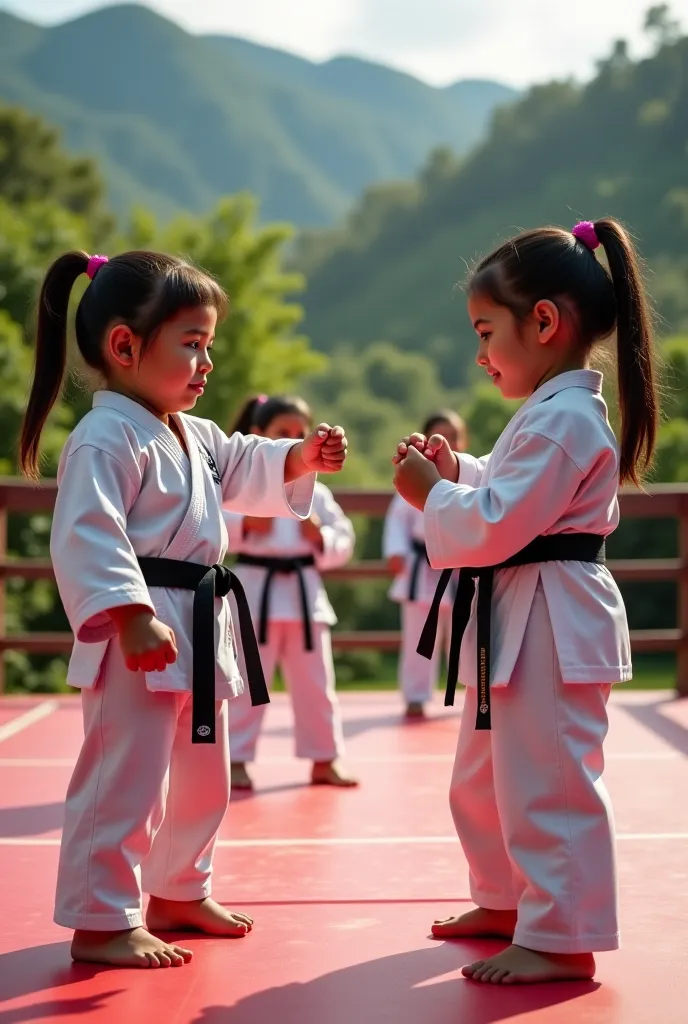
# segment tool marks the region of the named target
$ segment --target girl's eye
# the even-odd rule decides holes
[[[481,332],[479,335],[480,340],[483,341],[488,341],[491,336],[491,332]]]
[[[188,347],[190,347],[194,349],[198,349],[200,342],[198,341],[192,341],[188,343]]]

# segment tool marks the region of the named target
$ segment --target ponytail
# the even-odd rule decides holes
[[[620,223],[610,217],[595,222],[594,228],[600,243],[604,248],[616,298],[616,317],[618,392],[621,417],[620,463],[620,481],[639,485],[641,471],[650,466],[654,452],[658,427],[659,412],[653,355],[653,331],[651,309],[644,289],[639,258],[629,236]]]
[[[33,479],[39,479],[39,448],[41,435],[48,416],[60,393],[66,365],[67,339],[67,316],[71,291],[77,278],[87,270],[89,257],[85,252],[73,251],[58,257],[47,272],[39,297],[34,377],[23,423],[20,442],[20,465],[24,474]]]
[[[263,395],[258,395],[246,399],[235,416],[229,427],[228,434],[239,433],[245,435],[251,433],[251,428],[256,425],[255,416],[257,409],[261,403],[266,401],[267,397]]]

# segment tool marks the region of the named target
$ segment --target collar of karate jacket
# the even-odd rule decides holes
[[[586,369],[563,372],[541,385],[524,403],[518,412],[522,412],[550,398],[559,392],[571,388],[582,388],[599,395],[602,390],[603,374],[598,371]]]
[[[108,390],[96,391],[93,397],[93,407],[105,407],[115,410],[128,419],[137,423],[151,434],[153,438],[159,440],[182,468],[188,469],[188,460],[172,430],[141,404],[119,393]],[[189,434],[181,412],[174,415],[185,437]]]

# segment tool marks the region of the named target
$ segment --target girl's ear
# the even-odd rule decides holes
[[[105,352],[110,361],[121,367],[129,368],[134,365],[138,354],[139,340],[128,326],[120,324],[111,329],[106,340]]]
[[[558,306],[550,300],[540,300],[536,304],[533,310],[533,316],[537,323],[538,327],[538,340],[541,344],[545,344],[552,340],[559,329],[561,322],[561,316]]]

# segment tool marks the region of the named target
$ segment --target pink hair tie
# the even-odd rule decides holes
[[[90,280],[94,278],[101,266],[108,262],[108,257],[103,255],[94,255],[89,258],[86,270],[86,273]]]
[[[256,398],[256,402],[258,405],[262,405],[268,401],[268,395],[266,394],[259,394]]]
[[[571,230],[574,237],[592,251],[599,247],[601,244],[597,235],[594,223],[589,221],[581,221]]]

